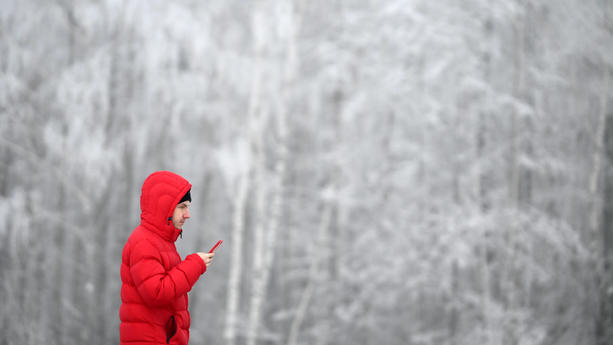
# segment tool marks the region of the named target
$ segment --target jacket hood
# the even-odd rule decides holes
[[[175,242],[182,230],[174,227],[171,218],[176,206],[185,193],[191,189],[191,184],[184,178],[174,173],[167,171],[157,171],[148,176],[144,182],[142,187],[140,203],[141,211],[141,224],[150,230],[155,232],[168,241]]]

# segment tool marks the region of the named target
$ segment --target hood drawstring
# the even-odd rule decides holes
[[[182,237],[182,232],[183,232],[181,229],[179,236],[181,239]]]

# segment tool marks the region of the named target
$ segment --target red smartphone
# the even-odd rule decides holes
[[[223,242],[223,240],[219,240],[211,249],[209,252],[209,253],[213,253],[218,246]]]

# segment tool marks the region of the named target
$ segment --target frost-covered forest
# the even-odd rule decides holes
[[[151,171],[172,170],[192,181],[192,216],[177,244],[181,255],[207,250],[219,239],[224,239],[213,264],[190,293],[191,343],[218,345],[332,345],[343,344],[478,345],[613,344],[613,30],[612,0],[438,0],[277,0],[243,1],[1,0],[0,9],[0,345],[118,344],[121,249],[139,219],[140,185]]]

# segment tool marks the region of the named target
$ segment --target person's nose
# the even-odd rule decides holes
[[[184,217],[185,219],[189,219],[191,217],[190,214],[189,210],[186,210],[185,214],[184,212]]]

